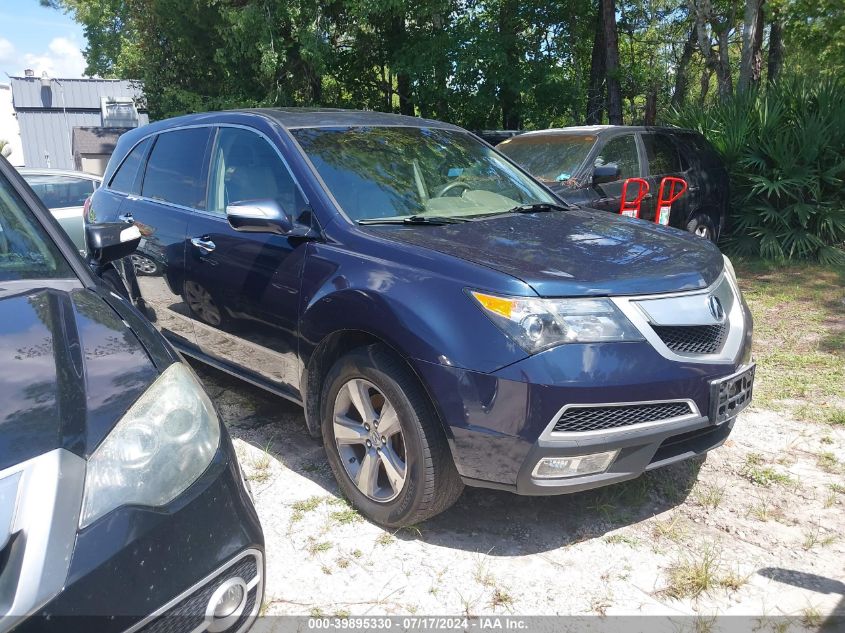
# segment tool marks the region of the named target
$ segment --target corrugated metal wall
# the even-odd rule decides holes
[[[101,123],[100,112],[71,112],[36,110],[17,112],[25,163],[29,167],[48,167],[66,169],[74,169],[74,164],[71,145],[71,130],[77,126],[98,127]],[[139,113],[140,125],[148,124],[149,120],[147,113]]]
[[[100,97],[142,97],[142,91],[136,82],[104,80],[66,79],[53,79],[49,87],[42,88],[40,78],[26,78],[12,77],[11,82],[14,107],[18,120],[25,165],[29,167],[48,167],[74,170],[71,142],[71,132],[74,127],[99,127],[101,123]],[[149,121],[148,114],[139,111],[139,125],[146,125]]]

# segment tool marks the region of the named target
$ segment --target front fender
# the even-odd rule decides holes
[[[420,268],[351,253],[326,245],[316,245],[306,262],[303,278],[302,307],[300,321],[300,354],[305,365],[320,342],[334,332],[345,330],[367,332],[387,343],[407,358],[488,373],[524,358],[528,355],[500,331],[465,292],[467,285],[459,279],[430,272]]]

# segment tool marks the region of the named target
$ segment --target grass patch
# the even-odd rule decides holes
[[[313,539],[309,544],[307,550],[312,556],[318,553],[322,553],[327,551],[331,549],[332,545],[330,542],[326,541],[319,542]]]
[[[736,262],[740,285],[754,317],[754,355],[758,364],[754,398],[757,405],[772,409],[789,412],[800,419],[845,424],[845,411],[836,401],[845,389],[845,304],[843,300],[845,281],[845,267],[810,264],[773,264],[756,260]],[[813,401],[812,407],[783,401]]]
[[[694,500],[700,505],[705,508],[714,510],[719,507],[724,497],[726,488],[702,484],[695,488],[694,495]]]
[[[829,473],[838,473],[840,470],[840,465],[834,454],[830,452],[823,452],[817,455],[817,464],[819,468]]]
[[[749,481],[759,486],[768,487],[774,484],[784,485],[784,486],[793,484],[792,478],[788,475],[784,473],[780,473],[770,466],[764,464],[764,457],[758,453],[751,453],[747,455],[745,463],[741,471],[741,475]]]
[[[634,548],[638,546],[640,542],[638,538],[619,533],[621,534],[617,534],[609,535],[604,538],[605,542],[612,544],[624,544]]]
[[[384,532],[376,540],[376,544],[385,547],[390,545],[395,542],[395,538],[392,534]]]
[[[347,505],[345,508],[330,513],[330,518],[334,521],[340,524],[350,524],[362,521],[363,519],[359,513],[353,508]]]
[[[493,608],[500,607],[509,608],[513,605],[514,599],[507,591],[501,588],[496,588],[494,591],[490,601],[490,606]]]
[[[677,560],[667,570],[668,586],[661,592],[668,597],[677,599],[696,598],[717,588],[723,588],[733,590],[739,589],[748,580],[732,572],[725,572],[722,568],[716,551],[712,548],[707,548]]]

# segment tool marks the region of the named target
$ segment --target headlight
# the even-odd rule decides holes
[[[191,372],[182,362],[171,365],[132,406],[88,460],[80,525],[81,529],[119,506],[134,504],[154,507],[163,505],[171,501],[195,481],[207,467],[218,447],[220,436],[219,422],[213,407],[205,392]]]
[[[472,291],[471,294],[492,320],[530,354],[559,344],[576,343],[644,340],[637,330],[609,299],[599,298],[571,299],[549,299],[501,297]]]
[[[725,255],[723,255],[724,264],[724,268],[727,275],[732,281],[734,286],[738,287],[737,277],[732,263],[729,258]]]

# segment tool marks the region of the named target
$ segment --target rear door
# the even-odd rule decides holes
[[[641,169],[634,132],[611,136],[603,145],[600,137],[597,154],[593,156],[593,167],[616,165],[620,170],[620,177],[616,181],[597,185],[588,184],[592,193],[593,199],[587,202],[591,207],[618,214],[620,209],[623,183],[626,179],[640,176]]]
[[[211,127],[195,127],[163,132],[155,137],[144,167],[135,179],[126,178],[129,190],[120,208],[120,216],[123,221],[136,223],[142,234],[142,241],[133,260],[140,293],[145,305],[147,315],[169,340],[184,346],[194,346],[193,325],[184,299],[185,259],[185,245],[188,220],[194,210],[204,210],[207,178],[207,157],[212,131]],[[121,175],[119,169],[112,182],[112,188]]]
[[[301,371],[297,351],[297,325],[301,272],[307,250],[304,239],[265,233],[237,232],[230,226],[225,213],[228,204],[250,200],[272,200],[293,219],[301,219],[303,212],[309,214],[305,196],[275,146],[261,134],[249,128],[223,126],[218,129],[211,154],[207,209],[191,213],[187,239],[185,294],[193,320],[197,345],[203,353],[218,361],[255,374],[258,379],[271,382],[281,390],[297,397]]]
[[[640,134],[646,160],[646,179],[649,183],[651,195],[644,201],[641,218],[654,222],[656,215],[660,184],[664,177],[671,176],[685,179],[686,174],[676,145],[668,134],[655,131],[647,131]],[[676,227],[684,227],[686,223],[689,197],[687,193],[672,205],[669,224]]]

